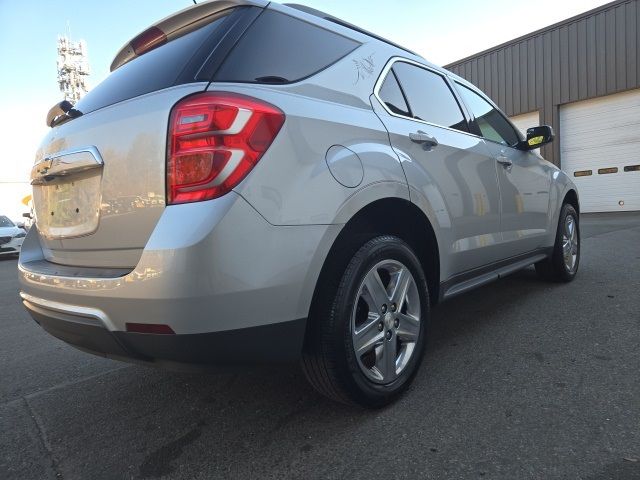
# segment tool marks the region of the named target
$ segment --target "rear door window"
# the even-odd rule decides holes
[[[232,23],[227,21],[234,10],[230,8],[210,23],[196,30],[169,42],[142,55],[119,67],[108,76],[79,101],[75,108],[83,113],[87,113],[131,98],[175,85],[179,77],[191,59],[204,43],[222,34]],[[195,70],[192,75],[187,77],[191,82],[195,81]]]
[[[214,81],[264,83],[290,83],[306,78],[331,65],[357,48],[361,43],[320,27],[275,11],[265,10],[240,40],[214,77]]]
[[[514,146],[521,140],[515,130],[502,114],[487,101],[475,92],[461,84],[456,82],[463,100],[475,118],[475,122],[483,137],[489,140],[511,146]]]
[[[406,96],[413,118],[437,125],[468,132],[468,125],[458,103],[443,76],[429,70],[403,62],[396,62],[392,67]]]

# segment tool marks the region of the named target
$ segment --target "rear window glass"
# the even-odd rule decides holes
[[[232,10],[228,10],[225,15],[198,29],[144,54],[119,67],[104,80],[79,101],[75,108],[84,113],[90,112],[118,102],[151,92],[173,86],[187,64],[194,54],[211,35],[224,27],[225,21]]]
[[[4,216],[0,216],[0,227],[11,227],[15,226],[11,220],[8,217]]]
[[[215,81],[264,83],[287,83],[297,81],[310,76],[329,66],[358,47],[360,43],[304,21],[277,12],[266,10],[254,23],[238,43],[214,77]]]

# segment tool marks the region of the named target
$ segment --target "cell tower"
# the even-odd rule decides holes
[[[75,104],[87,91],[86,79],[89,74],[86,43],[82,40],[75,42],[71,41],[68,34],[63,36],[59,36],[57,42],[58,60],[57,58],[58,81],[60,91],[64,94],[65,99]]]

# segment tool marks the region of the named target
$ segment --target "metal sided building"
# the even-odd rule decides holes
[[[444,67],[480,87],[509,115],[516,126],[522,130],[538,124],[550,124],[556,132],[556,140],[544,148],[542,154],[569,174],[579,188],[582,212],[625,211],[640,209],[640,0],[619,0],[458,61]]]

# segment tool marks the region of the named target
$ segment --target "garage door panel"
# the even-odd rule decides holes
[[[571,111],[566,113],[569,118],[575,118],[586,117],[594,115],[608,114],[611,112],[615,112],[631,111],[640,106],[640,98],[638,98],[634,90],[609,96],[601,97],[585,101],[583,105],[578,105],[578,103],[571,104]]]
[[[562,142],[562,151],[569,151],[578,148],[583,148],[596,145],[639,142],[638,133],[640,130],[640,119],[632,122],[624,122],[616,121],[612,119],[607,126],[600,125],[601,120],[597,117],[592,120],[590,128],[575,129],[571,136]]]
[[[590,168],[601,168],[616,167],[620,168],[634,163],[633,158],[636,157],[636,165],[640,160],[637,159],[637,155],[640,150],[640,141],[618,145],[605,145],[589,148],[583,148],[570,151],[562,152],[562,168],[568,173],[572,175],[575,170],[582,170]]]
[[[561,166],[571,177],[579,190],[582,212],[640,210],[640,172],[635,171],[625,172],[623,167],[640,164],[640,89],[561,106],[560,113]],[[598,169],[617,168],[617,173],[599,174]],[[579,171],[590,171],[592,175],[575,177],[574,172]]]
[[[638,139],[638,133],[633,134],[630,130],[640,131],[640,122],[635,124],[625,125],[620,125],[615,127],[623,131],[608,134],[600,130],[593,130],[589,132],[581,132],[580,137],[574,137],[565,143],[563,138],[561,153],[583,150],[588,150],[595,147],[613,147],[620,145],[628,144],[637,146],[639,142]]]

